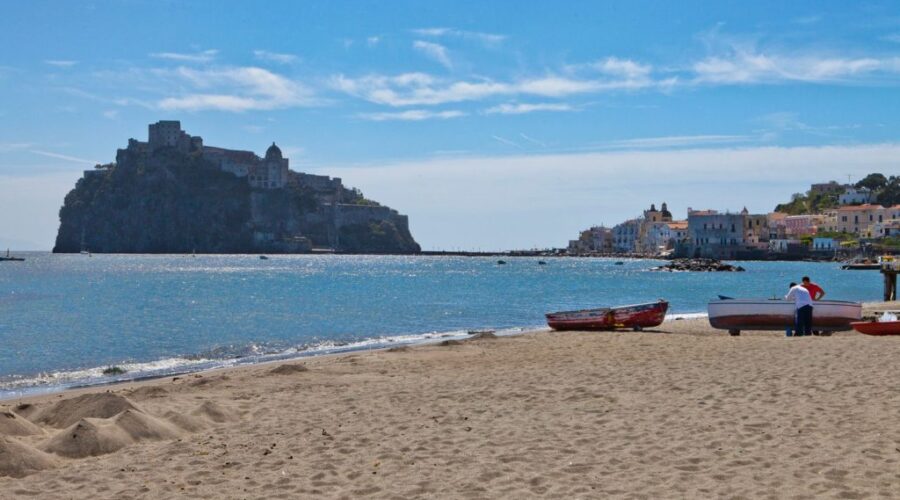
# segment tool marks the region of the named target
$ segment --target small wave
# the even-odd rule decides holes
[[[224,346],[195,355],[174,357],[149,362],[113,363],[117,367],[124,369],[124,373],[113,375],[103,374],[109,365],[74,370],[43,373],[35,375],[16,375],[0,377],[0,400],[53,392],[79,387],[88,387],[123,382],[165,377],[220,368],[307,357],[383,348],[401,345],[425,344],[448,340],[465,338],[469,336],[467,329],[449,331],[376,337],[348,342],[329,340],[298,346],[276,349],[272,346],[257,345],[253,343],[241,346]],[[515,335],[542,327],[516,327],[495,330],[495,335],[504,336]]]
[[[682,319],[690,319],[707,318],[709,313],[703,312],[696,312],[692,313],[674,313],[665,315],[665,320],[668,321]]]

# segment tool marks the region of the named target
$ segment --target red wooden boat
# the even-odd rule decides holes
[[[631,328],[637,331],[647,327],[659,326],[663,322],[668,306],[668,301],[660,300],[656,302],[607,308],[601,308],[549,313],[545,315],[549,326],[556,330],[612,330],[618,328]]]
[[[858,332],[869,335],[900,335],[900,321],[886,321],[882,322],[874,321],[869,321],[865,322],[854,322],[850,325]]]

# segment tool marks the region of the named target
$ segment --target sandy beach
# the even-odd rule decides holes
[[[706,319],[670,320],[652,331],[603,333],[540,331],[512,337],[482,338],[268,364],[0,402],[0,490],[2,498],[530,498],[898,498],[900,487],[900,338],[877,338],[846,332],[827,337],[786,338],[779,332],[747,332],[737,338],[709,328]],[[867,309],[900,309],[895,303],[874,305]]]

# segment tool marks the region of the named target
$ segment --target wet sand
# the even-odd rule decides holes
[[[782,332],[747,332],[736,338],[710,328],[705,318],[671,321],[646,332],[549,332],[341,355],[262,365],[0,402],[0,491],[2,498],[515,498],[542,497],[563,498],[900,498],[900,338],[877,338],[847,332],[828,337],[785,338]],[[897,303],[880,308],[900,309]]]

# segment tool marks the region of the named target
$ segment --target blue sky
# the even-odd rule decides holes
[[[349,2],[195,2],[186,1],[0,2],[0,246],[47,249],[52,246],[63,196],[94,162],[109,162],[130,137],[145,139],[147,123],[178,118],[189,133],[203,136],[207,144],[262,152],[274,140],[283,148],[294,170],[331,175],[410,216],[412,233],[425,249],[498,249],[563,246],[583,228],[636,216],[651,203],[666,202],[680,218],[688,207],[765,212],[814,181],[857,179],[872,171],[900,174],[900,6],[895,2]]]

